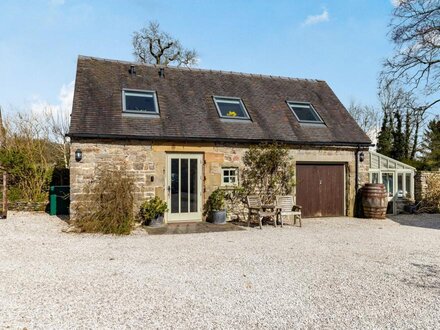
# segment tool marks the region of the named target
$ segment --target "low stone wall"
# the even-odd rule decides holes
[[[438,171],[418,171],[415,176],[415,182],[414,180],[415,185],[414,190],[415,188],[415,198],[416,202],[422,201],[425,198],[427,190],[428,185],[427,184],[428,179],[432,177],[436,177],[440,178],[440,170]]]
[[[14,211],[35,212],[42,212],[46,211],[46,208],[48,204],[48,202],[30,202],[19,201],[15,202],[9,202],[8,205],[8,210]]]

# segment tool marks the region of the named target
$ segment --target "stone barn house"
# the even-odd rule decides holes
[[[240,174],[243,167],[242,157],[250,145],[276,141],[289,146],[291,157],[296,164],[296,204],[303,206],[303,216],[352,216],[354,211],[355,192],[359,185],[368,180],[368,161],[363,161],[371,141],[353,119],[325,81],[208,70],[157,66],[80,56],[78,60],[70,131],[72,158],[70,174],[71,196],[71,217],[75,219],[75,208],[86,184],[94,178],[97,167],[101,164],[124,164],[136,179],[135,197],[137,205],[153,196],[158,196],[168,203],[168,211],[165,216],[166,222],[191,221],[203,221],[202,212],[204,202],[217,187],[229,187],[240,184]]]

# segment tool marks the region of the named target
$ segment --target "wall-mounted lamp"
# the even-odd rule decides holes
[[[78,148],[75,152],[75,160],[78,162],[82,160],[82,151],[79,149]]]
[[[359,161],[362,162],[364,161],[365,157],[363,152],[360,152],[359,157]]]

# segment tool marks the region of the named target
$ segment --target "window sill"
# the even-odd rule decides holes
[[[141,118],[160,118],[160,114],[156,113],[141,113],[135,112],[123,111],[122,114],[123,117]]]
[[[321,127],[326,127],[327,125],[323,122],[313,122],[299,121],[299,124],[302,125],[306,126]]]
[[[252,121],[250,119],[246,118],[228,118],[220,117],[220,119],[222,122],[235,123],[252,123]]]

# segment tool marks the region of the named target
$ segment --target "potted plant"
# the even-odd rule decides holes
[[[142,220],[143,224],[153,227],[158,227],[164,225],[164,214],[167,210],[167,203],[161,200],[159,197],[155,196],[155,197],[144,202],[142,204],[140,208],[140,216]]]
[[[224,191],[217,188],[209,197],[205,205],[205,210],[204,215],[207,215],[209,221],[215,224],[226,224],[225,194]]]

